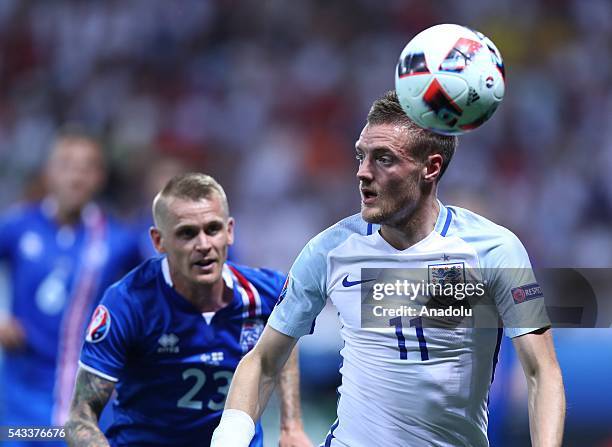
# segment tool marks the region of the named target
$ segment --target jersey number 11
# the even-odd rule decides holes
[[[428,350],[422,327],[422,318],[418,317],[409,321],[409,327],[415,327],[422,361],[429,360]],[[400,359],[405,360],[407,359],[407,354],[406,341],[404,336],[401,317],[397,317],[389,320],[390,326],[395,326],[395,333],[397,337],[400,354]]]

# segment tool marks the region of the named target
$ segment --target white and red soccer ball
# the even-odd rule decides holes
[[[448,135],[458,135],[477,128],[490,118],[503,98],[505,89],[505,77],[503,61],[500,53],[492,41],[480,33],[463,26],[452,24],[441,24],[429,28],[416,35],[402,51],[396,70],[395,85],[400,103],[407,115],[420,126],[435,132]]]

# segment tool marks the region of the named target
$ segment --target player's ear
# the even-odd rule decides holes
[[[228,245],[232,245],[234,241],[234,228],[235,222],[233,218],[229,216],[227,223],[227,225]]]
[[[165,253],[165,250],[162,243],[163,237],[161,232],[158,228],[154,227],[150,227],[149,232],[150,237],[152,242],[155,249],[158,253]]]
[[[442,154],[435,153],[430,155],[427,157],[423,166],[423,179],[427,182],[434,182],[440,176],[443,160]]]

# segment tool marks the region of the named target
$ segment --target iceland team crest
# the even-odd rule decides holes
[[[105,338],[109,331],[111,323],[111,317],[107,308],[102,305],[98,305],[94,312],[90,323],[86,333],[85,341],[92,343],[97,343]]]
[[[248,352],[254,347],[258,340],[264,328],[264,322],[258,319],[248,319],[243,322],[240,339],[240,345],[244,353]]]

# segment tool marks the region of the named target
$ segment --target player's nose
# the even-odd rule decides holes
[[[199,251],[203,251],[205,252],[209,250],[210,250],[211,246],[212,246],[208,236],[203,232],[200,232],[196,239],[195,244],[195,249]]]
[[[356,176],[360,181],[365,182],[369,182],[373,180],[373,175],[370,162],[367,157],[359,164],[358,172],[357,170]]]

